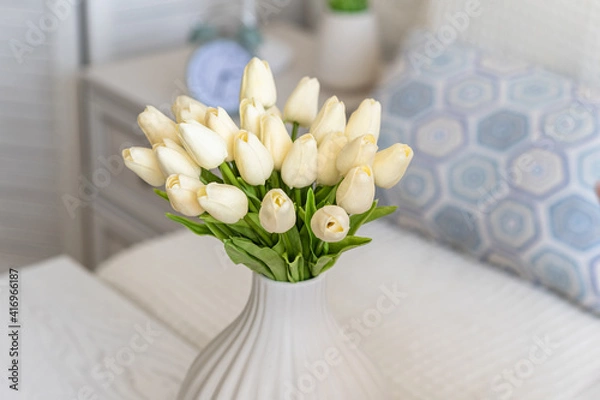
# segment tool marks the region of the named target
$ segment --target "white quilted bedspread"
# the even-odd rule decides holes
[[[479,264],[385,223],[376,222],[364,228],[360,234],[375,237],[372,245],[347,253],[329,274],[330,303],[341,325],[348,326],[348,332],[379,365],[392,383],[396,400],[600,400],[600,319],[584,312],[551,294],[500,272]],[[139,245],[106,262],[97,274],[200,349],[232,320],[242,308],[249,292],[250,273],[245,267],[233,265],[226,257],[219,242],[182,231]],[[396,307],[381,301],[383,295],[398,301]]]

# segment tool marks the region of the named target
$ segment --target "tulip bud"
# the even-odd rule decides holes
[[[280,171],[283,163],[292,145],[292,140],[281,118],[269,114],[265,114],[261,117],[260,124],[260,139],[272,156],[274,163],[274,169]]]
[[[288,122],[297,122],[301,126],[308,128],[312,124],[316,117],[318,109],[318,104],[320,85],[317,79],[314,78],[304,77],[289,97],[284,108],[284,119]]]
[[[336,195],[336,203],[343,208],[350,214],[360,214],[369,210],[374,200],[375,190],[374,179],[372,169],[367,165],[362,165],[351,169],[339,185]]]
[[[188,96],[184,95],[179,95],[172,106],[172,111],[178,123],[190,120],[194,120],[200,123],[205,124],[205,115],[208,107],[202,103]]]
[[[248,199],[243,191],[236,187],[231,185],[221,184],[214,182],[200,188],[197,192],[198,200],[201,207],[213,217],[221,222],[228,224],[233,224],[244,218],[248,211]]]
[[[342,150],[339,154],[336,163],[339,172],[344,176],[351,168],[362,165],[367,165],[372,166],[374,161],[375,155],[378,149],[374,136],[369,134],[357,138],[349,142]]]
[[[343,208],[333,205],[327,205],[316,211],[310,222],[311,229],[317,238],[326,242],[338,242],[342,240],[346,237],[349,230],[349,216]]]
[[[261,143],[257,136],[252,133],[242,130],[241,129],[234,139],[234,158],[238,169],[242,178],[250,185],[264,185],[267,179],[270,177],[274,167],[272,156],[265,146]]]
[[[341,131],[344,132],[346,127],[346,112],[344,103],[339,101],[337,97],[333,96],[327,100],[319,112],[311,126],[310,133],[314,136],[318,143],[320,143],[328,133]]]
[[[265,112],[270,115],[276,116],[281,119],[283,118],[282,114],[278,107],[276,105],[269,108],[265,109]]]
[[[147,106],[145,110],[138,115],[137,121],[139,126],[144,133],[151,145],[162,142],[163,139],[167,138],[179,143],[179,139],[177,133],[177,124],[153,106]]]
[[[364,99],[361,103],[357,110],[350,116],[345,132],[349,139],[351,141],[358,137],[368,134],[374,135],[376,142],[380,134],[381,116],[382,109],[381,104],[373,99]]]
[[[158,143],[153,146],[153,149],[156,155],[160,167],[165,176],[168,176],[176,174],[181,174],[196,178],[200,175],[201,169],[191,158],[181,146],[169,139],[164,139],[163,143]]]
[[[282,166],[281,173],[283,181],[291,188],[301,188],[309,186],[313,184],[317,178],[318,164],[318,155],[317,142],[311,134],[305,134],[300,137],[294,142],[285,159]]]
[[[165,182],[165,178],[163,173],[160,168],[158,161],[154,152],[150,148],[133,147],[122,151],[122,155],[125,164],[128,168],[139,176],[143,180],[150,185],[155,187],[162,186]]]
[[[242,79],[240,95],[240,101],[244,99],[254,99],[267,108],[268,108],[276,104],[276,91],[275,82],[270,68],[268,62],[260,60],[255,57],[246,65]]]
[[[179,129],[180,139],[188,153],[197,164],[206,169],[210,169],[218,167],[227,157],[227,145],[225,141],[220,135],[196,121],[189,121],[179,124]]]
[[[342,177],[342,175],[338,170],[336,164],[337,159],[340,152],[347,144],[348,140],[343,132],[334,132],[327,135],[319,146],[318,149],[318,168],[317,183],[321,185],[332,186],[338,183]]]
[[[203,213],[204,209],[200,205],[197,193],[204,185],[199,179],[190,177],[185,175],[175,174],[168,177],[166,181],[166,191],[171,205],[174,210],[177,211],[186,216],[195,217]]]
[[[382,188],[388,189],[396,185],[404,175],[413,157],[413,151],[408,145],[397,143],[384,150],[381,151],[376,154],[373,166],[374,176],[376,185]]]
[[[261,116],[265,113],[264,107],[258,102],[253,99],[243,99],[240,104],[240,117],[241,129],[245,130],[254,134],[258,136],[260,132],[260,120]]]
[[[260,223],[265,230],[270,233],[284,233],[293,227],[296,221],[296,216],[294,204],[282,189],[272,189],[264,197],[259,213]]]
[[[235,123],[224,109],[220,107],[216,108],[208,108],[206,112],[205,121],[206,126],[220,135],[225,141],[227,145],[227,151],[228,155],[226,161],[233,161],[233,144],[235,135],[238,133],[239,129]]]

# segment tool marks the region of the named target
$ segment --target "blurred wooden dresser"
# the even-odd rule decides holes
[[[121,250],[143,240],[180,228],[165,217],[164,213],[170,210],[168,203],[153,194],[151,188],[140,179],[125,168],[121,158],[121,149],[133,146],[149,146],[136,122],[138,114],[148,105],[153,105],[170,116],[170,107],[177,95],[186,94],[185,74],[187,61],[194,48],[184,47],[169,51],[91,67],[84,71],[81,84],[82,110],[82,153],[85,194],[80,194],[84,210],[84,263],[93,268],[100,262]],[[265,35],[287,44],[293,49],[295,54],[287,67],[276,75],[280,108],[299,80],[306,75],[311,75],[315,45],[312,35],[288,24],[272,24],[265,28]],[[346,102],[348,111],[352,110],[370,90],[342,94],[338,97]],[[325,87],[321,94],[322,101],[331,94]]]

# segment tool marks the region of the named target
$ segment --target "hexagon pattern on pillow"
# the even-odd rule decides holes
[[[600,98],[566,78],[524,63],[495,57],[470,47],[455,44],[417,70],[411,63],[411,53],[417,48],[409,46],[375,95],[384,106],[380,142],[381,149],[399,140],[414,147],[415,157],[402,182],[395,188],[381,193],[384,203],[400,205],[395,218],[399,224],[434,238],[532,281],[546,286],[600,314],[600,207],[593,188],[600,177],[600,127],[598,113]]]

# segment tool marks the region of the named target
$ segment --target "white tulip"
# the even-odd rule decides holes
[[[279,117],[281,119],[283,118],[282,113],[279,108],[276,105],[269,108],[265,109],[265,111],[267,114]]]
[[[201,169],[191,158],[183,148],[173,141],[169,139],[164,139],[162,143],[158,143],[153,146],[153,149],[155,153],[161,169],[165,176],[168,176],[176,174],[181,174],[197,178],[201,174]]]
[[[187,151],[197,164],[206,169],[212,169],[217,167],[223,163],[227,157],[227,145],[225,141],[220,135],[194,120],[179,124],[179,129],[180,139]]]
[[[376,185],[382,188],[388,189],[396,185],[403,177],[413,157],[413,151],[408,145],[397,143],[384,150],[381,151],[376,154],[373,166],[374,176]]]
[[[368,134],[357,138],[349,142],[342,150],[339,154],[336,163],[339,172],[345,176],[350,169],[361,165],[367,165],[372,166],[374,161],[375,155],[378,149],[375,138],[373,135]]]
[[[139,176],[143,180],[150,185],[155,187],[162,186],[165,182],[165,176],[161,170],[155,154],[152,149],[139,147],[133,147],[122,151],[122,155],[125,164],[128,168]]]
[[[338,242],[342,240],[346,237],[349,230],[349,217],[345,210],[339,206],[327,205],[316,211],[310,222],[311,229],[317,238],[326,242]]]
[[[363,165],[351,169],[342,181],[338,188],[336,195],[336,203],[350,214],[360,214],[369,210],[374,200],[375,190],[374,179],[372,169],[367,165]]]
[[[346,127],[346,112],[344,103],[339,101],[337,97],[333,96],[327,100],[319,112],[311,126],[310,132],[316,139],[319,144],[328,133],[341,131],[344,132]]]
[[[281,173],[283,181],[291,188],[301,188],[309,186],[313,184],[317,178],[318,166],[318,154],[317,143],[314,137],[310,134],[305,134],[297,139],[293,144],[288,153],[282,165]]]
[[[175,174],[168,177],[166,181],[166,191],[171,205],[174,210],[177,211],[186,216],[195,217],[203,213],[204,209],[200,205],[198,198],[198,192],[204,185],[199,179],[179,174]]]
[[[357,110],[350,116],[346,129],[346,134],[351,141],[363,135],[370,134],[374,136],[377,142],[380,132],[381,118],[382,108],[380,103],[373,99],[364,99],[361,103]]]
[[[240,129],[234,140],[234,158],[238,169],[242,178],[250,185],[264,185],[267,179],[271,176],[274,166],[273,159],[269,151],[254,134]]]
[[[288,122],[297,122],[301,126],[308,128],[312,124],[316,117],[318,110],[318,103],[320,86],[319,81],[315,78],[303,77],[288,99],[284,108],[284,120]]]
[[[208,108],[206,112],[205,121],[206,126],[220,135],[225,141],[227,145],[227,151],[228,155],[226,161],[233,161],[233,146],[234,138],[239,129],[227,112],[223,108],[219,107],[217,108]]]
[[[285,233],[293,227],[296,221],[296,216],[294,204],[284,191],[280,189],[272,189],[267,193],[263,199],[259,213],[260,223],[265,230],[270,233]]]
[[[151,145],[162,142],[164,138],[170,139],[179,144],[179,139],[177,133],[177,124],[153,106],[147,106],[143,112],[138,115],[137,121],[139,126],[144,133]]]
[[[184,95],[179,95],[176,99],[171,109],[175,117],[177,122],[180,123],[189,120],[194,120],[203,124],[205,123],[205,115],[208,107],[204,104],[188,96]]]
[[[260,139],[264,145],[269,150],[274,162],[274,169],[279,171],[293,143],[289,134],[281,118],[269,114],[265,114],[261,117],[260,126]]]
[[[240,100],[247,99],[254,99],[259,102],[265,107],[268,108],[276,104],[276,91],[275,82],[270,68],[268,62],[260,60],[255,57],[246,65],[242,79],[240,95]]]
[[[348,140],[343,132],[335,132],[327,135],[319,146],[318,149],[318,168],[317,183],[321,185],[332,186],[338,183],[342,177],[342,175],[338,170],[336,164],[337,159],[340,152],[347,144]]]
[[[236,187],[231,185],[221,184],[214,182],[202,187],[197,191],[198,199],[200,206],[213,217],[221,222],[228,224],[233,224],[244,218],[248,211],[248,199],[243,191]]]
[[[240,104],[240,121],[241,129],[251,132],[258,136],[260,132],[260,120],[261,116],[266,112],[262,104],[253,99],[243,99]]]

